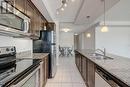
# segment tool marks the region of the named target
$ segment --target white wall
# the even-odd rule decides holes
[[[19,52],[31,50],[32,52],[32,40],[30,39],[16,38],[10,37],[0,36],[0,47],[7,46],[16,46],[16,48],[17,54]]]
[[[78,49],[95,49],[95,25],[94,25],[88,29],[84,32],[78,35],[79,40],[78,43]],[[87,36],[88,32],[91,36],[89,39]]]
[[[60,37],[59,35],[60,39],[60,46],[63,47],[74,47],[74,33],[72,32],[60,32]]]
[[[96,30],[96,48],[101,48],[99,49],[106,48],[106,52],[109,53],[121,56],[128,57],[130,58],[130,52],[129,54],[130,50],[130,27],[109,27],[109,32],[103,33],[100,31],[101,27],[97,27]]]
[[[95,49],[95,26],[90,27],[89,30],[88,28],[84,34],[84,49]],[[88,32],[91,36],[89,39],[87,36]]]
[[[112,25],[116,24],[115,27],[111,26],[110,28],[109,26],[109,32],[105,33],[101,33],[100,30],[102,28],[98,27],[96,29],[96,48],[106,48],[106,51],[109,53],[121,56],[128,57],[130,58],[130,52],[129,54],[130,48],[130,39],[129,41],[130,35],[130,27],[126,26],[127,25],[129,24],[130,20],[130,11],[128,11],[130,7],[129,2],[130,4],[130,0],[120,0],[118,3],[106,12],[106,20],[107,22],[105,23],[109,22],[110,26],[112,23]],[[99,22],[103,20],[103,16],[100,17],[95,21],[96,23]]]
[[[85,36],[84,38],[84,33],[82,33],[78,35],[79,37],[78,36],[79,40],[78,45],[78,49],[85,49],[84,46],[84,40]]]
[[[130,4],[130,0],[120,0],[119,2],[106,12],[106,21],[130,21],[130,11],[129,10],[130,6],[129,2]],[[95,20],[96,23],[103,20],[103,16],[105,15],[103,15],[98,18],[96,19],[98,20]]]

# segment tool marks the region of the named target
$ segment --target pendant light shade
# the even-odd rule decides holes
[[[105,24],[101,29],[101,32],[108,32],[108,28]]]
[[[109,30],[107,26],[106,25],[106,4],[105,0],[103,0],[104,4],[104,24],[101,29],[101,32],[108,32]]]
[[[92,37],[91,36],[91,33],[87,33],[86,36],[88,38]]]
[[[90,16],[87,16],[88,22],[88,28],[92,27],[90,25]],[[86,36],[88,38],[92,37],[91,36],[91,33],[88,33],[87,31]]]

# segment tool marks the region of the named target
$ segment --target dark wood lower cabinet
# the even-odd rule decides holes
[[[42,84],[43,82],[42,87],[45,87],[46,81],[47,83],[48,75],[48,56],[42,59],[42,65],[43,63],[42,68],[41,75],[42,73],[42,79],[43,81],[42,80]]]
[[[76,57],[75,61],[78,69],[81,74],[82,77],[87,87],[95,87],[95,65],[92,61],[88,60],[89,59],[85,57],[80,54],[81,53],[75,52],[75,59]]]
[[[88,61],[88,65],[87,63],[88,69],[88,79],[87,84],[88,82],[88,87],[95,87],[95,64],[89,60]]]
[[[80,54],[76,52],[75,56],[76,54],[75,58],[76,56],[76,61],[75,59],[76,63],[76,64],[80,72],[81,72],[81,55]]]
[[[86,56],[83,55],[77,51],[75,51],[75,62],[79,71],[80,72],[83,79],[86,84],[86,87],[130,87],[130,86],[129,86],[125,83],[123,82],[118,78],[113,75],[108,71],[107,71],[100,66],[95,63],[92,61],[91,60],[91,59]]]
[[[81,68],[82,72],[81,70],[82,73],[81,74],[86,84],[87,84],[88,79],[86,78],[88,78],[87,74],[88,74],[87,70],[88,71],[87,63],[88,63],[87,59],[84,57],[82,57],[82,70]]]

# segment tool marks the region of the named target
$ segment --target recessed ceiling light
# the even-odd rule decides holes
[[[62,31],[67,32],[72,31],[68,28],[63,28]]]
[[[56,13],[58,16],[59,12],[59,11],[57,11]]]
[[[70,0],[73,2],[75,2],[75,0]]]
[[[62,6],[61,11],[64,11],[64,8]]]
[[[76,32],[74,35],[78,35]]]
[[[89,34],[88,32],[86,35],[87,38],[90,38],[91,36],[90,32]]]
[[[67,7],[67,3],[66,4],[65,2],[64,7]]]

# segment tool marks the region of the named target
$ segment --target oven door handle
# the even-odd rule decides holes
[[[19,82],[14,85],[10,86],[13,87],[21,87],[25,82],[26,84],[26,81],[32,77],[40,68],[40,66],[38,66],[35,70],[23,79]]]

